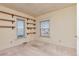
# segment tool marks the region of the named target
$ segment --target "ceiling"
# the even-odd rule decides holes
[[[75,4],[67,3],[3,3],[0,5],[3,5],[9,8],[22,12],[30,15],[36,17],[46,13],[60,9],[66,7],[73,5]]]

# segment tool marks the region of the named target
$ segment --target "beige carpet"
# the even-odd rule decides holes
[[[60,46],[55,45],[48,43],[40,41],[34,40],[36,41],[28,42],[30,43],[20,45],[12,48],[6,49],[2,51],[0,51],[0,56],[73,56],[74,55],[75,57],[76,53],[76,50],[72,48],[68,48]]]

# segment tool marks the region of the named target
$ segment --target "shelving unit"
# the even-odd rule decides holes
[[[3,14],[11,15],[13,19],[13,16],[15,16],[27,19],[31,19],[32,18],[25,17],[20,15],[7,12],[3,11],[0,11],[0,13],[5,13]],[[34,21],[35,21],[35,20],[34,19]]]
[[[32,34],[36,34],[36,32],[29,32],[31,33],[27,33],[27,35]]]
[[[27,25],[31,24],[32,25],[37,25],[33,23],[27,23]]]
[[[34,29],[35,31],[36,27],[35,28],[36,23],[35,25],[36,20],[34,19],[33,19],[26,17],[15,14],[3,11],[0,11],[0,13],[5,13],[3,14],[11,15],[13,19],[13,16],[15,16],[27,19],[28,22],[29,20],[33,21],[33,23],[27,22],[27,25],[29,25],[29,24],[33,26],[34,27],[27,27],[28,30],[31,29],[29,30]],[[0,26],[0,28],[10,28],[14,29],[16,27],[14,26]],[[12,24],[16,21],[12,20],[6,19],[0,19],[1,21],[5,21],[12,22]],[[35,32],[30,32],[33,34]]]
[[[0,19],[0,21],[3,21],[12,22],[12,24],[16,21],[12,20],[6,19]]]
[[[14,29],[16,27],[14,26],[0,26],[0,28],[10,28]]]
[[[35,30],[36,28],[35,24],[36,26],[35,22],[37,21],[33,19],[27,19],[27,23],[27,30],[32,30],[28,33],[27,34],[27,35],[32,34],[36,34]],[[28,25],[32,25],[30,26],[28,26]],[[35,31],[32,31],[33,30]]]
[[[28,27],[26,28],[31,30],[32,29],[37,29],[34,27]]]
[[[12,20],[6,19],[0,19],[0,21],[3,21],[12,22],[12,24],[16,21]],[[0,28],[10,28],[14,29],[16,27],[14,26],[0,26]]]

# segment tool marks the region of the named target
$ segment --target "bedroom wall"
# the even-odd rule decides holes
[[[12,47],[23,43],[24,42],[28,42],[36,38],[33,37],[36,35],[29,35],[27,36],[26,34],[26,38],[18,39],[17,40],[16,32],[16,28],[13,29],[13,30],[10,28],[0,28],[0,50],[2,50],[6,48]],[[0,11],[3,11],[11,13],[16,14],[27,17],[34,19],[35,19],[35,18],[31,16],[18,11],[13,10],[3,6],[0,6]],[[7,14],[0,13],[0,18],[2,19],[6,19],[15,20],[16,21],[16,18],[20,18],[15,16],[14,15],[13,19],[11,15],[7,15]],[[0,25],[3,25],[6,26],[4,25],[9,26],[11,25],[16,26],[16,22],[14,23],[13,24],[10,22],[0,21]],[[26,18],[25,20],[24,18],[25,22],[27,22]],[[27,33],[27,29],[25,29],[26,31]],[[27,26],[27,25],[26,24],[26,26]]]
[[[37,18],[37,32],[38,34],[39,33],[38,35],[37,33],[37,39],[38,37],[39,39],[40,40],[46,42],[47,42],[57,45],[65,47],[74,48],[76,48],[76,39],[77,41],[76,36],[76,16],[77,18],[76,13],[76,5],[74,5],[58,10],[45,14],[38,17]],[[50,37],[49,38],[47,37],[40,37],[40,31],[39,28],[40,30],[40,25],[39,25],[41,20],[42,22],[44,20],[49,20],[50,22]]]

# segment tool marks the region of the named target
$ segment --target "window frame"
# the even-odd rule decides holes
[[[48,37],[49,39],[50,35],[50,21],[48,20],[42,20],[44,21],[40,21],[40,37]],[[42,35],[41,31],[42,27],[41,29],[41,23],[44,22],[45,22],[48,21],[49,28],[48,29],[48,36],[46,36]]]
[[[25,31],[26,33],[25,28],[25,20],[21,18],[17,18],[16,23],[16,34],[18,39],[21,38],[25,38]],[[24,26],[23,31],[23,37],[20,37],[18,34],[18,26],[17,22],[19,21],[23,21],[23,28]]]

